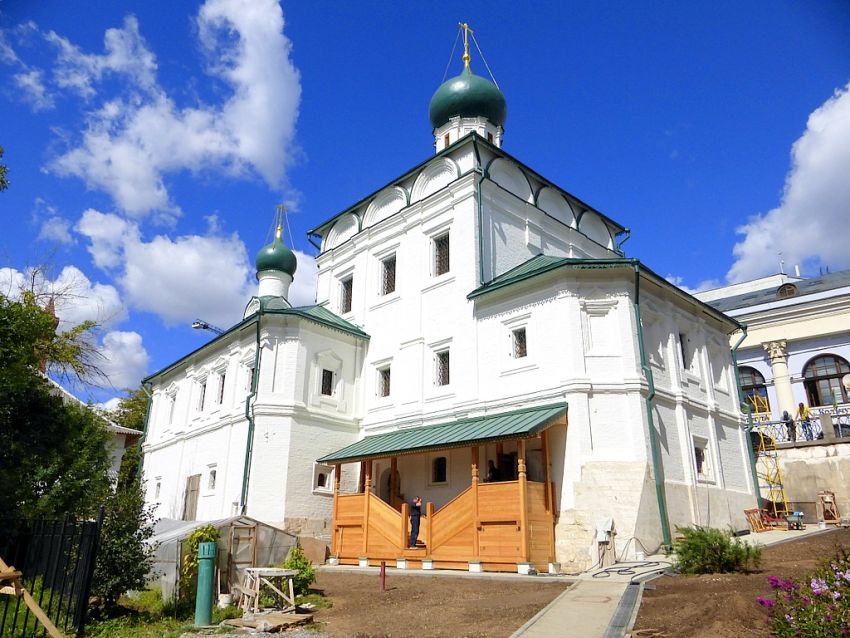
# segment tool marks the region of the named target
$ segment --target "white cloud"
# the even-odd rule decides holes
[[[105,412],[110,413],[116,412],[120,406],[121,402],[121,397],[113,397],[105,402],[96,404],[99,409]]]
[[[780,205],[764,215],[756,215],[736,231],[745,237],[732,248],[735,260],[726,277],[731,282],[739,282],[776,272],[780,251],[786,264],[798,264],[811,271],[820,265],[836,269],[850,266],[850,223],[847,218],[850,207],[850,83],[809,116],[806,130],[792,147],[792,166],[787,176]]]
[[[295,306],[311,305],[315,303],[318,268],[315,258],[299,251],[293,250],[297,260],[297,267],[292,285],[290,289],[289,298],[290,303]]]
[[[141,336],[137,332],[111,331],[104,336],[100,349],[103,358],[98,365],[115,388],[136,388],[145,374],[149,363],[149,356],[143,345]]]
[[[684,278],[676,275],[669,274],[664,278],[669,282],[680,288],[691,295],[701,292],[714,289],[719,287],[722,285],[718,280],[714,279],[704,280],[698,283],[695,288],[691,288],[684,283]]]
[[[49,94],[43,82],[42,73],[40,70],[34,69],[29,71],[19,73],[14,76],[14,80],[17,86],[22,92],[22,97],[26,102],[30,103],[35,111],[40,111],[52,109],[54,105],[53,97]]]
[[[75,241],[70,232],[71,222],[56,215],[45,220],[40,229],[38,237],[39,240],[55,241],[61,244],[73,244]]]
[[[202,47],[214,62],[207,68],[210,75],[225,82],[231,93],[220,106],[206,105],[180,108],[155,79],[156,61],[140,35],[137,21],[132,17],[126,18],[123,28],[107,30],[104,55],[87,54],[52,31],[47,38],[60,49],[56,77],[59,85],[90,97],[97,95],[94,86],[107,71],[127,77],[127,94],[103,100],[100,106],[90,111],[80,145],[55,158],[48,167],[58,175],[80,177],[89,188],[103,190],[111,196],[122,211],[139,216],[155,210],[175,214],[180,208],[171,201],[165,177],[186,170],[194,172],[211,171],[240,176],[254,170],[272,187],[280,187],[293,154],[293,140],[301,93],[299,73],[290,59],[291,43],[283,34],[283,16],[279,4],[273,0],[208,0],[199,11],[197,25]]]
[[[106,269],[113,268],[121,264],[123,255],[123,246],[128,237],[139,235],[136,227],[114,214],[105,214],[93,209],[86,209],[75,227],[77,232],[87,237],[91,242],[87,249],[91,255],[96,266]]]

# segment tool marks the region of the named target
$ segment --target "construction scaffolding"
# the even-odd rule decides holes
[[[756,472],[762,497],[766,502],[761,506],[770,518],[783,519],[789,512],[776,446],[777,441],[784,441],[788,439],[785,423],[769,421],[755,424],[751,432],[756,461]]]

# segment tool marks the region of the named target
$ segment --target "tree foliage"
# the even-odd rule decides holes
[[[0,163],[0,191],[5,190],[9,185],[7,177],[7,167],[4,163]],[[4,150],[2,146],[0,146],[0,158],[1,160],[4,154]]]
[[[67,513],[80,517],[93,517],[109,491],[107,433],[105,422],[93,410],[73,402],[64,401],[59,390],[39,372],[40,363],[58,358],[69,364],[78,353],[63,337],[55,335],[55,318],[38,306],[32,296],[23,295],[19,301],[0,295],[0,486],[0,511],[13,518],[32,517],[57,517]]]

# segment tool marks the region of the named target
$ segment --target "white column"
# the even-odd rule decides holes
[[[787,356],[786,341],[774,341],[762,344],[769,357],[773,373],[773,379],[777,397],[779,403],[777,416],[781,416],[782,411],[788,411],[793,416],[796,410],[796,406],[787,363]]]

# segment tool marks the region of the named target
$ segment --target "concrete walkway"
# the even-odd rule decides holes
[[[621,562],[609,567],[586,572],[580,575],[577,582],[516,631],[510,638],[537,638],[567,636],[586,638],[614,638],[623,636],[634,620],[642,582],[652,578],[672,565],[673,558],[662,555],[652,555],[642,562]],[[797,531],[775,530],[741,537],[745,542],[766,546],[777,544],[832,531],[834,527],[822,530],[810,524],[805,530]]]

